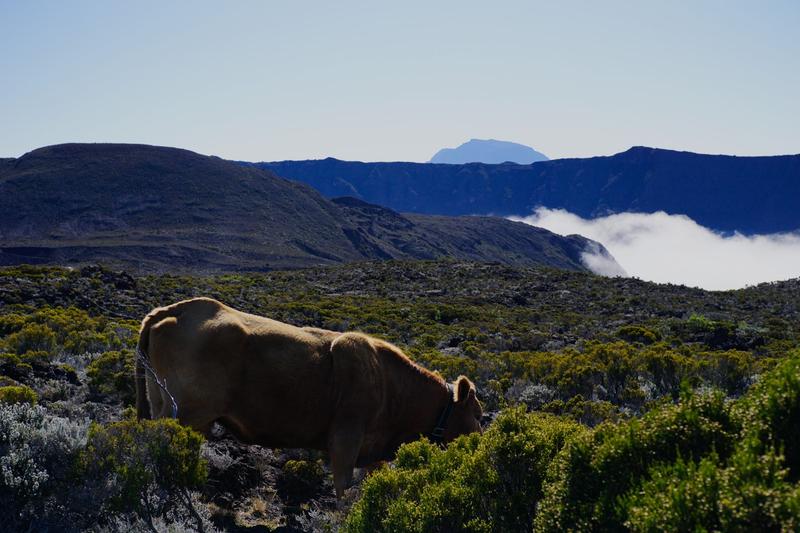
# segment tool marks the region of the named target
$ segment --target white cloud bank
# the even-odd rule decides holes
[[[698,224],[689,217],[658,212],[650,214],[622,213],[587,220],[564,210],[539,208],[529,217],[510,217],[564,235],[579,234],[602,243],[628,274],[649,281],[690,285],[712,290],[733,289],[764,282],[800,277],[800,232],[765,235],[745,236],[737,233],[728,236],[720,234]],[[620,275],[607,260],[597,254],[583,257],[587,267],[598,273],[608,275]]]

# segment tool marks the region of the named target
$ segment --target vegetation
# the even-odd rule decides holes
[[[0,403],[27,403],[32,405],[37,403],[38,399],[38,396],[34,390],[24,385],[9,385],[0,387]]]
[[[800,405],[800,280],[769,284],[737,291],[714,292],[564,271],[445,261],[367,263],[327,269],[195,277],[170,275],[134,277],[95,266],[78,270],[25,266],[0,269],[0,519],[14,529],[212,529],[250,526],[404,531],[615,530],[797,530],[800,513]],[[415,360],[451,379],[462,373],[472,377],[492,422],[482,435],[465,436],[444,450],[423,440],[401,448],[396,461],[370,475],[348,499],[354,505],[347,515],[336,507],[327,467],[318,456],[299,451],[250,449],[223,435],[207,441],[170,421],[137,423],[125,414],[133,400],[133,354],[140,319],[153,307],[198,295],[211,296],[240,309],[287,322],[339,330],[361,330],[397,343]]]
[[[800,498],[797,418],[800,407],[800,351],[771,372],[743,398],[729,403],[720,392],[694,393],[687,391],[677,404],[667,403],[655,407],[641,418],[615,424],[607,423],[592,429],[539,414],[526,414],[520,408],[505,410],[484,435],[463,436],[443,451],[424,440],[401,447],[394,465],[377,472],[362,485],[362,497],[353,508],[345,524],[345,531],[582,531],[677,531],[700,530],[741,531],[795,531],[800,525]]]
[[[65,501],[74,497],[78,509],[75,481],[71,477],[71,465],[75,455],[85,441],[86,423],[55,416],[42,406],[35,406],[25,402],[11,404],[0,402],[0,520],[5,530],[36,530],[57,524],[66,525],[74,518],[73,513],[64,510]]]
[[[134,363],[132,351],[128,350],[117,351],[113,350],[102,354],[90,362],[85,373],[87,373],[89,390],[95,395],[119,400],[126,405],[132,405],[135,401],[135,391],[134,382],[131,377],[134,372]]]
[[[154,518],[167,519],[174,524],[188,524],[191,529],[204,530],[208,520],[196,509],[191,490],[200,488],[206,480],[205,462],[200,455],[201,437],[190,429],[178,425],[174,420],[142,421],[126,420],[105,426],[54,416],[41,406],[0,403],[0,519],[9,530],[39,530],[44,529],[69,530],[114,524],[128,517],[135,517],[145,528],[156,532]]]
[[[449,531],[459,529],[474,531],[529,531],[533,523],[535,504],[540,500],[548,466],[567,441],[588,430],[576,423],[546,415],[526,414],[523,408],[513,408],[503,412],[484,435],[464,436],[444,450],[426,440],[417,441],[402,447],[393,466],[385,468],[368,478],[362,486],[362,497],[352,510],[345,527],[346,531]]]
[[[85,480],[106,488],[100,504],[111,511],[133,511],[155,532],[153,518],[158,517],[168,517],[178,521],[191,520],[199,531],[204,529],[203,520],[195,508],[190,490],[201,488],[206,480],[207,472],[204,460],[200,456],[201,436],[192,430],[182,426],[172,419],[163,419],[155,421],[146,420],[140,421],[126,420],[105,426],[94,425],[89,428],[87,444],[77,459],[79,475]]]
[[[301,460],[289,460],[284,464],[282,474],[280,481],[281,488],[292,500],[305,501],[318,492],[322,485],[325,474],[323,467],[317,461]]]

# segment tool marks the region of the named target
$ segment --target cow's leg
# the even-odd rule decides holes
[[[211,436],[211,430],[215,419],[209,420],[209,417],[199,417],[187,416],[179,414],[179,419],[180,424],[191,427],[191,428],[200,433],[207,438]]]
[[[353,474],[363,439],[363,429],[356,424],[350,424],[337,427],[330,434],[328,446],[334,483],[337,499],[341,498],[345,489],[352,484]]]
[[[368,475],[381,468],[386,464],[386,461],[381,460],[375,462],[368,465],[364,468],[365,472],[365,475]]]
[[[151,407],[151,414],[154,419],[163,418],[170,418],[174,417],[173,395],[177,406],[177,418],[181,424],[190,427],[204,435],[209,436],[214,421],[219,417],[216,411],[205,404],[209,403],[205,401],[197,394],[188,395],[178,388],[169,386],[170,381],[165,379],[169,393],[163,389],[149,374],[147,380],[148,395]]]
[[[175,399],[177,406],[177,417],[179,422],[183,425],[188,426],[207,437],[211,435],[211,429],[215,420],[221,417],[218,411],[214,406],[213,402],[209,402],[199,394],[194,393],[186,394],[184,390],[175,391]],[[165,417],[173,417],[173,407],[172,400],[164,391],[163,396],[164,409],[163,410]]]

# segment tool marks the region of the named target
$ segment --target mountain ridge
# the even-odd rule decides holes
[[[687,215],[700,224],[718,231],[750,234],[794,231],[800,228],[800,155],[756,156],[710,155],[648,147],[633,147],[615,155],[550,160],[525,165],[472,163],[457,165],[429,163],[367,163],[342,161],[334,159],[253,163],[287,178],[310,184],[326,196],[350,195],[400,211],[442,215],[482,214],[525,216],[540,206],[567,210],[587,219],[619,212],[663,212]]]

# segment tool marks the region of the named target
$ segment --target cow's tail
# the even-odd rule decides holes
[[[146,377],[145,362],[149,360],[148,350],[151,321],[153,314],[149,314],[143,321],[140,331],[139,338],[136,348],[135,361],[135,375],[136,403],[137,415],[138,419],[152,419],[152,414],[146,388]]]

